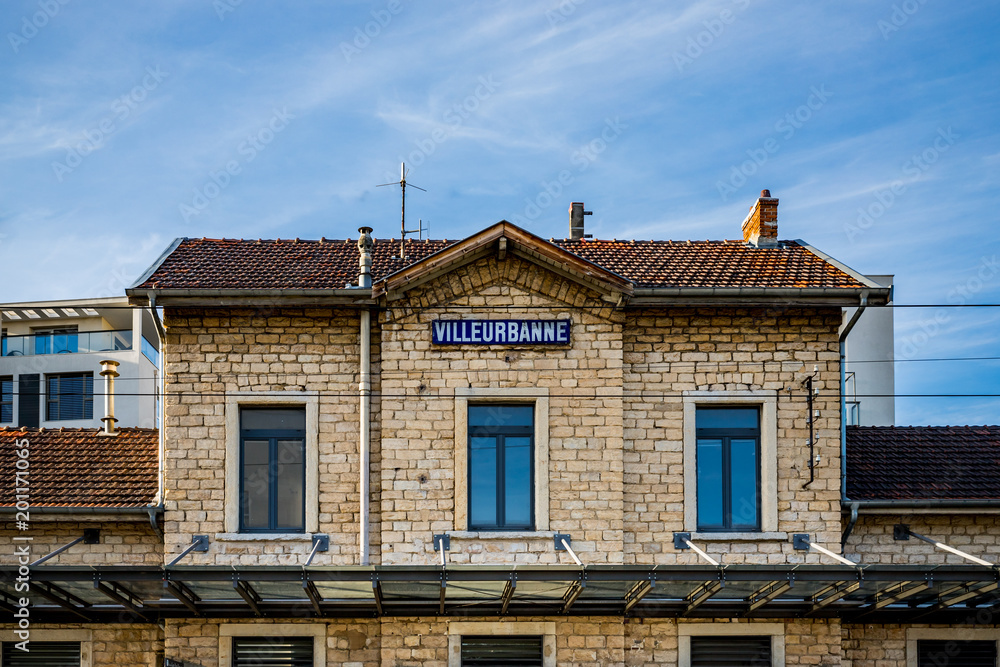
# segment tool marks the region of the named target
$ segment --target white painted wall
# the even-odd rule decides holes
[[[895,392],[894,371],[894,324],[892,308],[870,307],[863,313],[846,340],[846,360],[845,369],[848,375],[846,391],[849,419],[852,414],[850,402],[856,399],[859,403],[854,420],[847,423],[868,426],[894,425],[895,420],[894,400],[892,396]],[[867,277],[886,287],[892,286],[894,275],[871,275]],[[844,309],[844,324],[853,316],[855,309]],[[885,395],[885,398],[871,397],[872,394]]]

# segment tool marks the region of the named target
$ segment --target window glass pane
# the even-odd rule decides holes
[[[697,444],[696,460],[697,472],[697,510],[699,527],[721,527],[723,523],[723,508],[722,439],[698,439]]]
[[[53,375],[47,377],[47,402],[46,419],[53,420],[91,419],[93,414],[92,410],[93,402],[93,374],[75,374]]]
[[[470,524],[477,527],[495,527],[497,523],[497,509],[496,505],[497,491],[497,438],[473,437],[470,440],[470,467],[468,484],[470,500]]]
[[[301,439],[277,441],[277,473],[276,477],[277,511],[277,527],[286,528],[304,529],[304,443]]]
[[[504,474],[505,514],[505,525],[509,527],[530,527],[532,523],[531,512],[531,470],[532,462],[531,441],[530,437],[506,436],[504,440],[505,446],[504,450],[505,466]]]
[[[469,405],[469,428],[483,434],[494,432],[496,428],[507,427],[532,427],[533,421],[534,405]]]
[[[701,408],[697,408],[696,425],[698,429],[712,428],[725,429],[757,429],[759,424],[759,411],[757,407],[747,408],[728,407],[724,408]]]
[[[735,527],[756,527],[758,523],[757,490],[757,441],[753,439],[734,439],[730,439],[730,445],[732,524]]]
[[[242,429],[249,430],[305,430],[305,410],[297,408],[243,408],[241,411]]]
[[[270,485],[269,440],[245,440],[244,445],[242,508],[244,528],[268,528],[269,522],[269,491]]]

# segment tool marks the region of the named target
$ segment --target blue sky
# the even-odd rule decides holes
[[[3,301],[117,295],[177,236],[343,238],[370,224],[378,237],[399,237],[399,189],[374,187],[398,178],[399,162],[408,162],[409,181],[428,190],[408,196],[408,220],[422,219],[434,238],[458,238],[505,217],[543,236],[566,237],[568,203],[582,200],[593,213],[586,225],[598,237],[696,239],[738,238],[745,211],[763,187],[779,198],[779,236],[804,239],[864,273],[895,273],[899,303],[1000,303],[998,223],[1000,168],[1000,7],[995,2],[926,0],[802,3],[735,0],[660,3],[583,0],[519,3],[174,1],[156,4],[36,0],[5,2],[0,12],[0,283]],[[897,356],[908,358],[996,356],[1000,309],[897,309]],[[898,393],[999,393],[1000,363],[984,362],[900,362],[896,380]],[[997,423],[1000,401],[989,399],[899,399],[898,423]]]

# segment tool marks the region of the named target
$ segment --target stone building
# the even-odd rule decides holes
[[[583,235],[583,206],[571,206],[572,238],[548,241],[504,221],[455,241],[374,240],[365,228],[357,241],[179,239],[127,293],[135,306],[152,309],[163,339],[164,405],[160,473],[141,524],[114,523],[30,570],[31,640],[39,650],[78,649],[72,665],[298,666],[653,665],[993,665],[999,636],[994,617],[997,474],[997,428],[944,454],[960,462],[923,478],[954,434],[843,426],[843,341],[860,316],[888,302],[890,290],[801,241],[778,241],[777,200],[764,190],[735,241],[603,241]],[[33,520],[35,558],[76,539],[72,524]],[[5,474],[16,475],[21,441],[50,435],[0,429]],[[5,555],[1,603],[18,614],[17,561]],[[18,627],[5,625],[3,665],[34,664],[15,653]],[[13,518],[1,534],[13,552],[21,535]],[[93,433],[95,443],[127,438]],[[17,498],[0,499],[13,513]]]

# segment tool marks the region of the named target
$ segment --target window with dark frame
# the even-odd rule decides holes
[[[461,667],[543,667],[543,657],[542,637],[538,636],[462,636],[461,641]]]
[[[970,640],[966,641],[952,640],[917,640],[917,667],[939,667],[943,666],[966,667],[996,667],[997,659],[997,642],[993,640]]]
[[[692,636],[690,646],[690,666],[695,667],[770,667],[772,663],[772,640],[770,636]]]
[[[534,406],[529,404],[475,404],[468,407],[468,500],[469,529],[474,530],[534,530]]]
[[[0,423],[8,423],[13,421],[13,376],[0,376]]]
[[[3,642],[1,659],[3,667],[79,667],[81,663],[81,648],[79,642],[55,642],[30,640],[29,651],[17,649],[14,642]]]
[[[54,421],[59,420],[80,420],[93,418],[93,372],[86,373],[56,374],[46,376],[46,420]]]
[[[697,531],[760,531],[760,412],[758,407],[730,407],[698,407],[696,411]]]
[[[233,667],[312,667],[314,663],[314,641],[312,637],[233,637]]]
[[[305,408],[241,408],[240,413],[240,532],[305,532]]]

